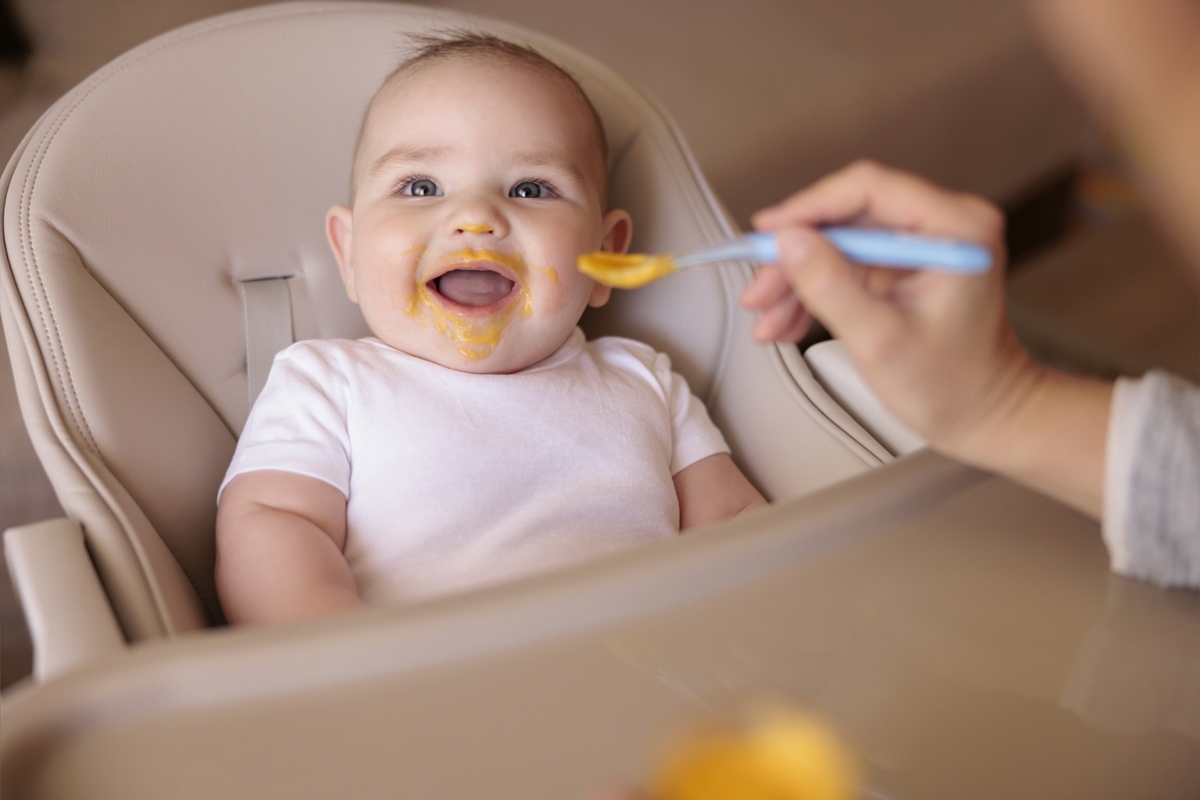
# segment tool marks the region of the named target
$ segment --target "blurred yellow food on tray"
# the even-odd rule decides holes
[[[652,800],[850,800],[858,796],[857,769],[851,754],[831,730],[814,718],[798,713],[776,710],[756,715],[745,723],[694,732],[676,744],[663,760],[650,788]]]

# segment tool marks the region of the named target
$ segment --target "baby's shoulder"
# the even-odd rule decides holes
[[[640,341],[620,336],[605,336],[593,339],[588,339],[586,343],[587,349],[598,356],[631,356],[641,359],[653,360],[660,354],[652,347]]]
[[[308,339],[293,343],[279,353],[274,361],[276,365],[306,373],[345,374],[359,371],[363,366],[375,363],[389,356],[389,348],[377,339]]]
[[[670,369],[670,360],[668,356],[643,342],[628,338],[616,336],[605,336],[587,341],[587,350],[598,360],[618,366],[635,364],[652,371],[657,371],[663,368]]]

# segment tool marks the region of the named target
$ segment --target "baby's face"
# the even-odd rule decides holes
[[[630,235],[628,214],[603,211],[601,192],[604,168],[587,106],[566,82],[527,68],[477,59],[453,58],[428,63],[395,81],[377,98],[362,138],[353,208],[334,207],[327,220],[328,233],[350,298],[359,305],[374,334],[397,349],[442,365],[469,372],[508,373],[535,364],[554,352],[573,330],[586,306],[604,304],[609,292],[575,270],[578,254],[601,249],[624,251]]]

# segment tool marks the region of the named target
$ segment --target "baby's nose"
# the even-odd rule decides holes
[[[457,226],[458,232],[477,234],[495,233],[495,229],[493,225],[486,223],[464,223]]]

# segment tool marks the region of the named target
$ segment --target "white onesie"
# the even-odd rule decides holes
[[[400,352],[377,339],[301,341],[280,353],[249,417],[223,485],[242,472],[271,469],[308,475],[333,485],[348,497],[346,555],[363,597],[370,603],[398,603],[491,583],[617,551],[633,544],[676,535],[680,514],[671,476],[704,457],[729,450],[722,435],[665,356],[638,342],[609,336],[589,342],[577,328],[559,350],[543,361],[515,374],[473,374],[456,371]]]

